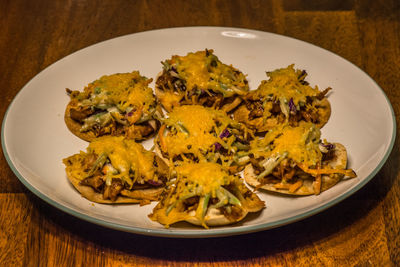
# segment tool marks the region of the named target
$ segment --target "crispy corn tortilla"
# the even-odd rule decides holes
[[[315,104],[316,108],[317,106],[317,111],[320,119],[320,123],[316,125],[320,128],[322,128],[328,121],[331,115],[331,107],[330,103],[327,98],[323,98],[322,100],[318,100]]]
[[[149,217],[153,220],[159,222],[167,227],[175,223],[183,221],[196,225],[205,227],[227,225],[243,220],[249,212],[257,212],[263,209],[265,206],[264,202],[244,184],[243,180],[237,175],[230,175],[220,164],[207,162],[199,163],[195,163],[185,163],[175,168],[173,176],[176,177],[166,188],[161,197],[159,202],[155,207]]]
[[[248,120],[250,112],[245,105],[240,105],[233,114],[235,120],[245,123],[248,127],[254,129],[258,132],[264,132],[269,130],[279,124],[279,120],[275,117],[271,117],[265,120],[263,117],[259,117],[252,120]],[[316,101],[315,106],[317,107],[317,111],[320,122],[315,126],[322,128],[328,121],[330,117],[331,113],[331,106],[326,97],[321,100]]]
[[[176,222],[185,221],[194,225],[201,226],[205,225],[213,227],[216,226],[222,226],[231,224],[236,223],[242,220],[246,217],[249,212],[257,212],[264,208],[265,206],[264,202],[259,199],[257,195],[253,193],[249,199],[245,199],[241,208],[239,217],[235,219],[227,217],[217,208],[209,208],[204,218],[204,224],[196,215],[195,209],[188,213],[171,211],[171,212],[176,219],[172,222],[165,214],[165,208],[164,210],[163,205],[160,201],[153,210],[153,213],[148,216],[153,220],[165,225],[171,225]]]
[[[167,91],[167,92],[161,89],[156,85],[155,88],[155,95],[164,109],[168,112],[171,112],[174,107],[181,106],[181,101],[184,96],[183,94],[181,95],[171,91]],[[243,100],[241,96],[237,95],[238,96],[231,97],[232,101],[223,105],[219,108],[227,113],[231,112],[233,110],[237,107],[239,106],[242,101]],[[162,74],[163,76],[164,71],[160,71],[157,75],[155,80],[157,81]]]
[[[144,201],[155,201],[159,199],[159,197],[164,189],[164,187],[151,188],[147,189],[139,189],[129,190],[123,189],[120,193],[115,201],[108,199],[104,199],[102,193],[98,192],[91,187],[86,185],[82,185],[79,177],[75,176],[69,167],[77,162],[73,160],[74,156],[80,156],[78,155],[74,155],[69,158],[72,163],[67,163],[66,170],[66,174],[68,179],[78,192],[80,192],[82,196],[89,200],[97,203],[108,204],[126,204],[141,203]],[[156,156],[156,160],[159,167],[160,173],[168,173],[168,168],[161,159]]]
[[[242,209],[242,211],[240,215],[240,217],[235,220],[230,219],[225,216],[219,210],[215,208],[210,208],[212,209],[208,209],[204,219],[204,223],[208,226],[222,226],[231,224],[235,223],[244,219],[248,213],[247,209]],[[189,215],[191,216],[185,220],[188,221],[186,222],[196,225],[201,226],[202,222],[196,217],[195,218],[195,213],[193,210]]]
[[[260,186],[259,182],[256,178],[252,164],[248,164],[244,170],[244,176],[245,180],[249,185],[269,191],[276,192],[284,194],[293,195],[311,195],[316,193],[314,189],[314,179],[311,175],[309,178],[303,180],[303,185],[293,193],[292,193],[285,189],[280,189],[275,187],[273,183],[267,184]],[[347,153],[345,147],[339,143],[335,143],[335,148],[334,152],[335,156],[328,162],[326,164],[335,169],[345,169],[347,165]],[[321,187],[321,192],[327,190],[337,184],[344,176],[343,174],[333,174],[329,175],[322,175],[321,178],[322,182]]]
[[[69,130],[76,136],[82,139],[83,140],[90,142],[97,138],[93,131],[90,130],[85,132],[81,132],[81,130],[82,124],[77,121],[73,120],[70,115],[70,110],[73,106],[69,103],[66,108],[64,116],[64,120]],[[136,140],[139,141],[151,138],[152,137],[157,133],[157,130],[154,130],[150,135],[142,136],[141,133],[135,133],[131,138]],[[140,127],[145,127],[141,125],[134,125],[135,129],[136,129],[140,132]],[[156,124],[156,129],[160,128],[159,127],[159,122],[156,120],[154,120]]]
[[[108,204],[128,204],[141,203],[143,200],[156,201],[164,188],[144,189],[131,191],[127,190],[122,190],[121,193],[115,201],[108,199],[104,199],[101,193],[95,191],[92,187],[83,185],[80,184],[80,180],[74,177],[69,174],[66,174],[69,180],[75,188],[84,197],[89,200],[97,203]]]
[[[84,140],[89,142],[95,139],[96,137],[94,133],[92,131],[82,132],[80,130],[82,126],[80,123],[72,119],[70,115],[70,109],[72,108],[71,103],[69,103],[66,108],[64,116],[64,120],[68,129],[76,136]]]
[[[181,212],[180,214],[176,214],[174,215],[176,219],[172,221],[165,216],[165,210],[158,206],[161,206],[160,202],[149,216],[152,220],[156,221],[164,225],[171,225],[177,222],[185,221],[191,224],[199,226],[203,226],[203,222],[198,218],[196,216],[196,211],[191,211],[188,213]],[[248,213],[248,211],[244,209],[242,210],[241,215],[237,220],[233,220],[228,218],[221,213],[219,209],[213,208],[209,208],[205,216],[204,220],[204,224],[211,227],[216,226],[222,226],[232,224],[237,222],[245,218]]]

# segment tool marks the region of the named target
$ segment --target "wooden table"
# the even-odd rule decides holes
[[[365,187],[339,204],[317,215],[293,224],[262,232],[231,237],[207,239],[173,239],[144,236],[115,231],[91,224],[66,214],[47,204],[29,191],[22,185],[6,163],[4,156],[0,157],[0,266],[121,266],[126,265],[193,266],[301,266],[305,265],[340,266],[400,266],[400,199],[399,142],[396,141],[393,151],[382,169]],[[2,119],[9,104],[21,88],[39,72],[51,64],[69,54],[92,44],[118,36],[154,29],[181,26],[206,25],[241,27],[277,33],[306,41],[327,49],[347,59],[368,73],[383,89],[390,100],[397,116],[400,111],[400,2],[396,0],[349,0],[337,1],[287,0],[243,1],[205,0],[201,1],[141,0],[134,1],[118,0],[100,1],[76,0],[64,1],[42,0],[29,1],[17,0],[0,0],[0,110]]]

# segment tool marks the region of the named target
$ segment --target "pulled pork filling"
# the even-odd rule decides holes
[[[145,139],[155,133],[159,127],[158,118],[161,114],[152,89],[148,86],[152,80],[140,75],[137,71],[130,73],[121,73],[103,76],[85,87],[83,92],[66,89],[67,93],[71,99],[69,106],[69,117],[74,121],[80,124],[80,133],[91,132],[97,137],[104,135],[125,136],[128,138],[138,140]]]
[[[299,121],[302,120],[316,124],[321,123],[319,113],[318,115],[317,109],[321,106],[315,103],[313,98],[307,97],[306,103],[298,110],[295,108],[289,108],[289,112],[283,111],[280,101],[276,99],[272,101],[272,107],[268,110],[271,116],[277,118],[278,123],[283,123],[288,119],[289,124],[293,126],[297,126]],[[265,103],[262,99],[258,99],[254,100],[249,96],[245,101],[245,105],[249,112],[248,120],[250,121],[258,118],[262,118],[266,110]],[[326,91],[320,92],[326,94],[330,89],[329,87]]]
[[[170,112],[173,106],[192,104],[196,104],[208,107],[220,108],[224,107],[227,112],[235,108],[242,100],[237,97],[245,94],[249,90],[248,83],[243,73],[233,67],[223,63],[214,55],[212,50],[207,50],[193,53],[189,53],[185,56],[174,56],[170,59],[163,62],[163,71],[156,81],[156,88],[162,92],[158,95],[164,107]]]
[[[116,170],[112,167],[108,159],[104,161],[99,161],[99,156],[91,152],[87,157],[83,158],[81,163],[84,168],[84,172],[87,172],[87,177],[80,181],[81,185],[89,186],[93,188],[97,193],[102,193],[104,199],[109,199],[115,201],[120,194],[122,190],[126,189],[127,190],[143,189],[164,186],[167,179],[165,176],[158,174],[158,178],[157,181],[145,180],[145,177],[140,177],[134,185],[130,185],[120,178],[110,177],[110,173],[115,174]],[[154,159],[153,165],[157,168],[157,163]],[[133,179],[133,173],[132,173],[131,179]]]
[[[161,196],[161,200],[153,210],[153,214],[149,215],[152,220],[158,221],[168,227],[172,224],[181,221],[193,221],[208,229],[208,222],[215,220],[212,224],[217,225],[236,222],[244,218],[248,212],[256,212],[260,210],[264,207],[264,202],[260,200],[257,196],[246,187],[238,176],[231,175],[223,168],[218,164],[207,162],[202,163],[185,163],[174,168],[176,177],[172,179]]]
[[[297,126],[299,121],[311,122],[321,126],[325,124],[330,115],[330,107],[326,97],[331,88],[320,91],[317,86],[311,87],[308,82],[304,80],[307,74],[304,70],[298,70],[294,69],[294,65],[291,65],[286,68],[278,69],[271,72],[267,72],[268,80],[263,80],[255,91],[250,91],[247,95],[243,97],[244,101],[234,112],[234,116],[238,121],[246,123],[251,127],[260,132],[264,132],[275,125],[284,123],[288,123],[293,126]]]
[[[232,120],[223,110],[216,110],[198,105],[185,105],[176,107],[169,113],[169,117],[164,119],[156,140],[156,144],[162,154],[162,156],[170,161],[171,165],[175,164],[179,161],[206,162],[212,162],[221,164],[226,167],[237,166],[245,166],[242,157],[250,148],[250,141],[254,136],[251,130],[242,124]]]

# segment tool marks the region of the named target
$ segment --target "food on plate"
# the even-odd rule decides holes
[[[203,51],[191,52],[184,56],[175,55],[163,62],[163,70],[156,80],[155,92],[163,107],[169,112],[176,106],[191,104],[197,104],[224,110],[228,112],[236,107],[241,101],[241,96],[245,95],[249,89],[248,82],[245,75],[239,70],[232,66],[221,62],[211,49]]]
[[[149,217],[153,220],[158,222],[168,227],[176,222],[185,221],[196,225],[200,225],[204,227],[225,225],[235,223],[243,219],[250,212],[257,212],[264,208],[264,202],[260,200],[258,196],[247,188],[238,176],[231,175],[222,168],[219,164],[206,162],[207,163],[185,163],[179,166],[174,169],[176,178],[172,180],[163,193],[160,201],[155,207]]]
[[[263,139],[255,139],[250,144],[251,147],[249,151],[250,163],[244,168],[244,178],[249,185],[271,191],[292,195],[304,195],[317,194],[330,188],[339,182],[342,178],[347,177],[351,178],[356,177],[355,171],[346,168],[347,164],[347,153],[345,147],[338,143],[330,143],[320,140],[320,129],[315,125],[310,122],[300,121],[298,126],[291,126],[288,124],[279,125],[267,132]]]
[[[169,176],[169,169],[161,159],[152,152],[145,150],[142,145],[131,139],[126,139],[121,136],[104,136],[95,139],[89,145],[86,152],[82,151],[63,160],[66,167],[66,171],[68,179],[79,192],[86,198],[91,201],[99,203],[138,203],[145,204],[157,200],[162,191]]]
[[[134,71],[130,73],[121,73],[110,75],[106,75],[88,85],[84,88],[83,92],[66,89],[71,99],[66,109],[64,119],[69,130],[74,134],[84,140],[90,141],[97,137],[105,135],[124,136],[131,139],[140,140],[146,139],[154,135],[159,127],[159,123],[156,118],[161,115],[152,90],[148,85],[152,80],[140,75],[138,71]]]
[[[156,153],[166,161],[171,166],[181,161],[208,162],[216,162],[228,168],[233,172],[237,172],[241,166],[244,167],[246,161],[241,158],[243,153],[249,149],[249,142],[253,137],[252,131],[248,130],[246,126],[233,120],[223,111],[205,107],[198,105],[187,105],[174,108],[169,114],[168,118],[163,119],[159,132],[155,139]]]
[[[98,203],[108,204],[137,203],[143,205],[158,201],[148,218],[167,227],[179,222],[186,222],[206,228],[236,223],[244,219],[248,214],[261,211],[265,206],[263,201],[245,185],[287,195],[317,195],[335,185],[342,179],[356,177],[356,173],[347,167],[347,150],[342,144],[321,140],[321,129],[331,117],[331,106],[326,97],[331,88],[320,91],[317,86],[311,87],[305,79],[308,74],[303,70],[295,69],[293,65],[267,73],[268,79],[262,81],[256,90],[250,92],[246,76],[241,71],[220,61],[210,49],[181,56],[175,55],[163,62],[163,70],[156,79],[154,95],[149,85],[153,80],[140,75],[138,71],[105,75],[86,86],[82,92],[67,89],[70,99],[65,112],[64,120],[69,130],[82,139],[90,142],[86,150],[63,159],[68,180],[86,199]],[[138,142],[154,137],[154,152],[148,151]],[[161,106],[169,113],[164,118]]]
[[[256,90],[250,92],[243,98],[244,100],[234,112],[234,119],[242,122],[257,132],[264,132],[281,123],[288,123],[292,125],[296,125],[301,121],[305,121],[314,123],[320,128],[324,126],[330,118],[331,110],[330,104],[326,97],[326,95],[331,88],[320,91],[317,86],[311,87],[305,79],[308,74],[303,70],[294,69],[294,65],[279,69],[267,73],[269,80],[263,80]]]

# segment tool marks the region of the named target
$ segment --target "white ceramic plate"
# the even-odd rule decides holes
[[[18,94],[9,107],[2,125],[2,145],[5,156],[11,168],[24,185],[41,198],[56,207],[70,214],[93,223],[119,230],[147,235],[177,237],[207,237],[240,234],[263,230],[287,224],[315,214],[341,201],[362,187],[375,175],[385,162],[393,146],[395,137],[395,117],[390,102],[377,84],[364,72],[344,59],[328,51],[301,41],[270,33],[243,29],[211,27],[191,27],[156,30],[124,36],[96,44],[65,57],[47,68],[31,80]],[[95,204],[81,197],[69,183],[61,159],[86,149],[87,144],[70,133],[64,123],[63,114],[69,99],[64,88],[79,90],[102,75],[139,70],[142,75],[154,78],[161,69],[160,62],[176,54],[181,55],[206,48],[213,49],[222,62],[233,65],[248,74],[250,87],[255,89],[260,81],[266,78],[265,72],[294,63],[296,68],[305,69],[309,75],[307,79],[312,86],[317,85],[322,89],[331,86],[333,90],[329,97],[332,107],[332,115],[328,123],[322,130],[323,138],[344,144],[348,148],[349,166],[359,174],[357,178],[345,181],[317,196],[295,198],[273,195],[261,192],[257,194],[266,202],[266,209],[259,214],[250,216],[240,224],[208,230],[183,224],[167,229],[147,217],[156,203],[142,207],[135,205],[114,206]],[[150,148],[152,142],[147,142],[145,147]]]

